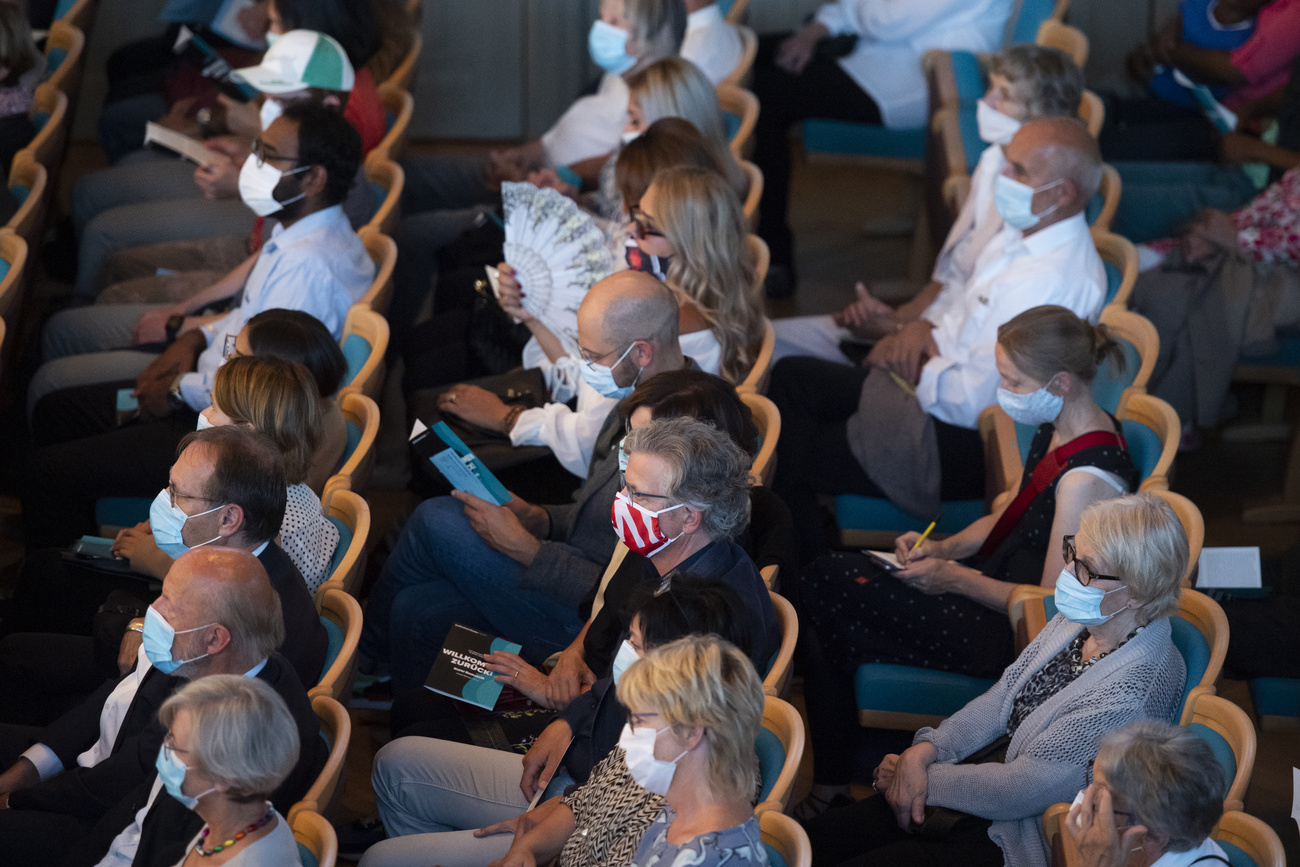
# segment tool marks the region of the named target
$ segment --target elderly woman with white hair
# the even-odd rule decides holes
[[[1138,719],[1172,719],[1180,703],[1185,679],[1184,661],[1171,640],[1169,617],[1176,609],[1189,556],[1187,537],[1170,505],[1149,493],[1096,503],[1083,513],[1077,534],[1063,537],[1063,569],[1054,587],[1058,613],[993,686],[935,728],[921,728],[906,752],[887,756],[873,774],[873,787],[883,795],[827,811],[808,824],[815,864],[902,865],[929,863],[1047,867],[1048,853],[1039,822],[1045,808],[1072,797],[1084,783],[1101,737]]]
[[[156,762],[159,777],[170,796],[196,812],[206,823],[175,867],[223,864],[244,867],[287,867],[300,864],[296,842],[286,820],[271,806],[270,795],[296,766],[300,746],[297,726],[284,700],[271,687],[257,678],[233,675],[214,675],[194,680],[166,701],[159,710],[159,718],[168,729]]]
[[[1186,867],[1193,864],[1229,864],[1224,851],[1210,836],[1222,816],[1228,781],[1209,744],[1190,730],[1153,720],[1136,722],[1103,738],[1088,787],[1079,793],[1066,819],[1076,838],[1082,867]]]

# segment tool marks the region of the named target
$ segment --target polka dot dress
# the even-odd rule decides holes
[[[337,527],[324,517],[320,500],[307,484],[301,483],[289,486],[285,514],[280,533],[280,545],[302,574],[312,595],[329,576],[329,567],[340,537]]]

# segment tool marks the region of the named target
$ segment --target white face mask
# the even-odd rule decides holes
[[[621,135],[622,144],[625,145],[633,141],[641,136],[644,130],[635,129],[637,130],[625,130]]]
[[[263,102],[259,112],[261,127],[263,131],[267,130],[273,122],[283,114],[283,106],[277,101],[267,97]],[[270,38],[270,34],[268,34],[268,41]]]
[[[204,413],[200,413],[197,422],[196,430],[199,431],[215,427],[215,426]]]
[[[1063,396],[1051,393],[1046,386],[1026,394],[1015,393],[1000,387],[997,392],[997,401],[1002,408],[1014,421],[1035,427],[1055,420],[1060,414],[1063,404]]]
[[[1058,179],[1036,189],[1005,175],[1000,175],[997,179],[995,191],[995,208],[1006,223],[1023,232],[1037,225],[1046,217],[1059,208],[1059,202],[1040,213],[1034,213],[1032,209],[1033,198],[1035,194],[1052,188],[1062,183],[1064,179]]]
[[[631,775],[636,783],[649,792],[662,796],[666,796],[675,772],[676,763],[690,751],[686,749],[672,761],[664,761],[654,758],[654,748],[658,736],[669,727],[658,730],[643,727],[634,731],[629,722],[624,727],[618,743],[625,751],[625,762]]]
[[[630,665],[639,659],[640,655],[626,639],[621,644],[612,664],[612,677],[616,685],[622,675]]]
[[[1008,144],[1021,127],[1021,122],[991,107],[984,99],[980,99],[977,104],[977,111],[976,115],[979,137],[985,142],[991,144],[1004,145]]]
[[[242,200],[257,216],[267,217],[279,212],[288,205],[305,198],[305,193],[300,193],[296,196],[283,202],[276,199],[273,193],[283,177],[308,170],[312,166],[301,166],[283,173],[268,162],[258,165],[258,158],[250,155],[245,161],[241,170],[239,180],[239,189]]]

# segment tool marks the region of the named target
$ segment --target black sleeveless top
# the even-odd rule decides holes
[[[1035,498],[1012,530],[997,548],[987,557],[974,556],[962,562],[992,578],[1016,583],[1037,584],[1041,581],[1056,505],[1056,484],[1051,484]],[[1124,481],[1130,492],[1135,491],[1140,483],[1140,474],[1126,451],[1115,444],[1084,448],[1066,460],[1062,474],[1079,467],[1091,466],[1114,474]],[[1055,429],[1053,423],[1045,423],[1037,429],[1026,458],[1020,488],[1028,484],[1037,465],[1047,454]],[[1110,415],[1116,434],[1121,432],[1120,423]]]

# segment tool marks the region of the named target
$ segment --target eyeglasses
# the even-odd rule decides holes
[[[1116,826],[1117,830],[1121,831],[1135,824],[1135,814],[1131,812],[1113,809],[1112,810],[1113,815],[1118,819],[1122,818],[1123,822],[1117,821]],[[1095,759],[1088,761],[1086,777],[1087,787],[1093,786],[1095,782],[1094,775],[1094,769]],[[1114,797],[1114,793],[1111,789],[1112,801]],[[1105,787],[1109,790],[1109,786]]]
[[[251,144],[251,156],[256,159],[256,166],[259,168],[263,167],[267,162],[295,162],[299,160],[299,156],[290,156],[278,154],[272,148],[270,151],[260,137],[254,139]]]
[[[639,727],[644,727],[648,718],[655,718],[660,717],[658,713],[649,712],[645,713],[629,713],[628,718],[629,727],[634,731]]]
[[[204,502],[211,502],[216,501],[211,498],[182,494],[177,492],[173,484],[169,484],[166,488],[172,507],[177,507],[177,499],[193,500]]]
[[[1083,586],[1089,586],[1094,580],[1109,580],[1124,583],[1119,577],[1111,575],[1096,574],[1082,561],[1078,559],[1074,542],[1075,535],[1063,535],[1062,552],[1064,561],[1067,565],[1072,563],[1076,565],[1075,576]]]
[[[635,233],[638,238],[657,237],[665,237],[663,232],[659,231],[652,223],[652,218],[647,215],[637,206],[632,206],[629,210],[630,217],[635,229]]]
[[[634,501],[638,499],[667,500],[672,498],[668,495],[659,495],[647,493],[635,490],[626,483],[626,472],[620,469],[619,476],[621,490],[625,491],[630,498]]]
[[[176,747],[172,733],[169,730],[166,734],[161,746],[162,749],[171,754],[178,755],[185,755],[189,753],[189,750],[183,750]]]
[[[594,370],[599,362],[620,351],[617,348],[603,353],[594,353],[589,350],[579,347],[579,360],[590,369]],[[636,343],[643,342],[648,342],[648,338],[639,338],[633,340],[622,353],[625,357],[631,349]]]

